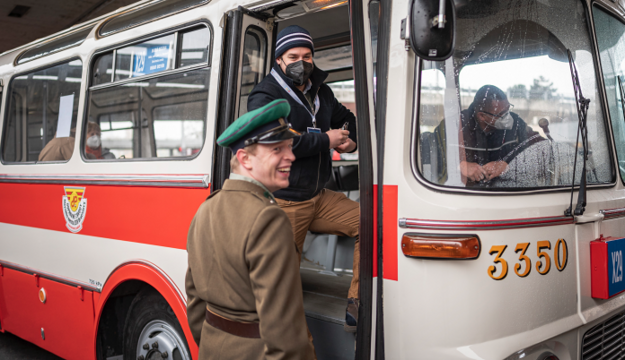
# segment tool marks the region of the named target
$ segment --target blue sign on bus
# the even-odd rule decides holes
[[[607,248],[608,276],[608,290],[609,296],[612,296],[625,290],[625,282],[623,276],[623,255],[625,252],[625,239],[617,239],[619,240],[607,241]]]
[[[147,45],[145,53],[135,54],[133,69],[133,77],[136,77],[166,70],[168,68],[170,44],[161,44],[159,45]]]

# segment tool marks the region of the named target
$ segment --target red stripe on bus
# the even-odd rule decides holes
[[[373,278],[378,276],[378,222],[378,207],[377,209],[378,200],[377,196],[378,192],[378,185],[373,185],[373,225],[372,223],[373,229]]]
[[[398,281],[398,187],[395,185],[385,185],[383,188],[383,279]]]
[[[397,228],[398,210],[398,189],[396,185],[385,185],[383,188],[383,274],[383,279],[398,280],[398,240],[397,236],[398,232]],[[373,277],[378,277],[378,196],[378,185],[373,185]]]
[[[186,249],[186,239],[189,226],[199,206],[209,194],[209,189],[127,186],[43,184],[26,184],[4,183],[0,185],[0,195],[3,205],[0,211],[0,222],[11,224],[65,232],[69,232],[63,213],[64,186],[85,187],[84,197],[87,201],[87,211],[79,234],[181,249]]]

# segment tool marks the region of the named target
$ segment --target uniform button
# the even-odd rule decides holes
[[[273,204],[275,202],[272,200],[270,200],[270,203]]]

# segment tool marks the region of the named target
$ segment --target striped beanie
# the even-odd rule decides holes
[[[306,47],[310,49],[314,56],[314,48],[312,38],[307,30],[299,26],[295,25],[291,25],[280,31],[277,37],[275,56],[275,58],[278,58],[289,49],[297,47]]]

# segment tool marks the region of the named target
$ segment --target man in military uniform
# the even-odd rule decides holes
[[[292,152],[292,140],[297,134],[284,119],[291,110],[287,100],[278,99],[239,118],[218,138],[218,145],[231,148],[234,155],[231,161],[232,172],[222,189],[211,194],[198,210],[190,227],[187,246],[189,266],[186,277],[187,306],[188,320],[193,336],[199,347],[199,359],[313,359],[313,349],[308,340],[303,303],[302,289],[292,228],[288,218],[275,201],[272,192],[288,187],[290,167],[295,158]]]

